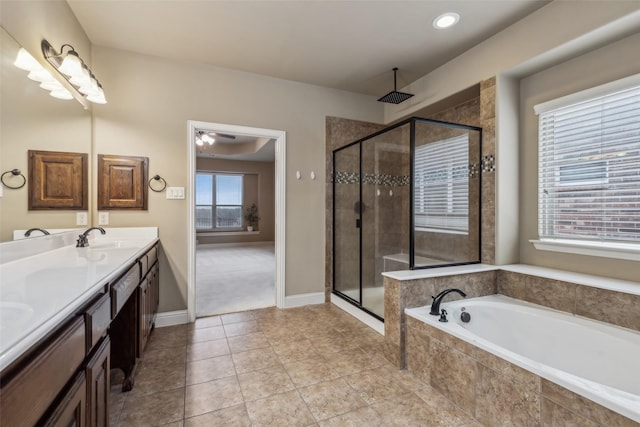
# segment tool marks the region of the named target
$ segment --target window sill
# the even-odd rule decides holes
[[[207,237],[216,236],[230,236],[251,235],[259,235],[260,231],[259,230],[248,232],[250,231],[239,230],[237,231],[212,231],[196,232],[197,236]]]
[[[566,240],[542,239],[544,240],[530,240],[537,250],[541,250],[566,253],[612,258],[637,261],[640,261],[640,245],[636,244],[590,242]]]

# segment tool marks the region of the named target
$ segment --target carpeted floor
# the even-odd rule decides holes
[[[196,252],[196,316],[200,317],[269,307],[275,305],[275,251],[273,242],[259,242],[240,246],[218,245],[198,245]]]

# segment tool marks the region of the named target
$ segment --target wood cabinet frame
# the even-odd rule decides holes
[[[98,154],[98,210],[147,210],[148,196],[148,165],[149,161],[147,157],[139,157]]]
[[[88,210],[88,154],[82,153],[43,151],[28,150],[29,159],[28,210]]]

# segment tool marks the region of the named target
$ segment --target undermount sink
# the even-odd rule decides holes
[[[31,306],[22,303],[14,302],[0,302],[0,324],[5,325],[9,324],[18,325],[25,321],[29,319],[33,313],[33,310]]]
[[[84,248],[87,249],[100,250],[121,249],[140,248],[144,246],[145,242],[143,241],[137,240],[117,239],[119,240],[101,239],[90,241],[90,245]]]

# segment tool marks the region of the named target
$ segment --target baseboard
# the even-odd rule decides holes
[[[155,323],[155,327],[159,328],[164,327],[184,324],[188,323],[188,314],[187,310],[177,310],[179,311],[163,312],[157,313]]]
[[[325,302],[325,296],[324,292],[318,292],[314,293],[310,293],[290,296],[285,296],[285,308],[289,308],[298,307],[306,305],[317,304],[321,304]]]
[[[335,294],[331,294],[331,303],[353,316],[382,335],[384,335],[384,322],[381,321],[356,307],[352,304],[346,301]]]

